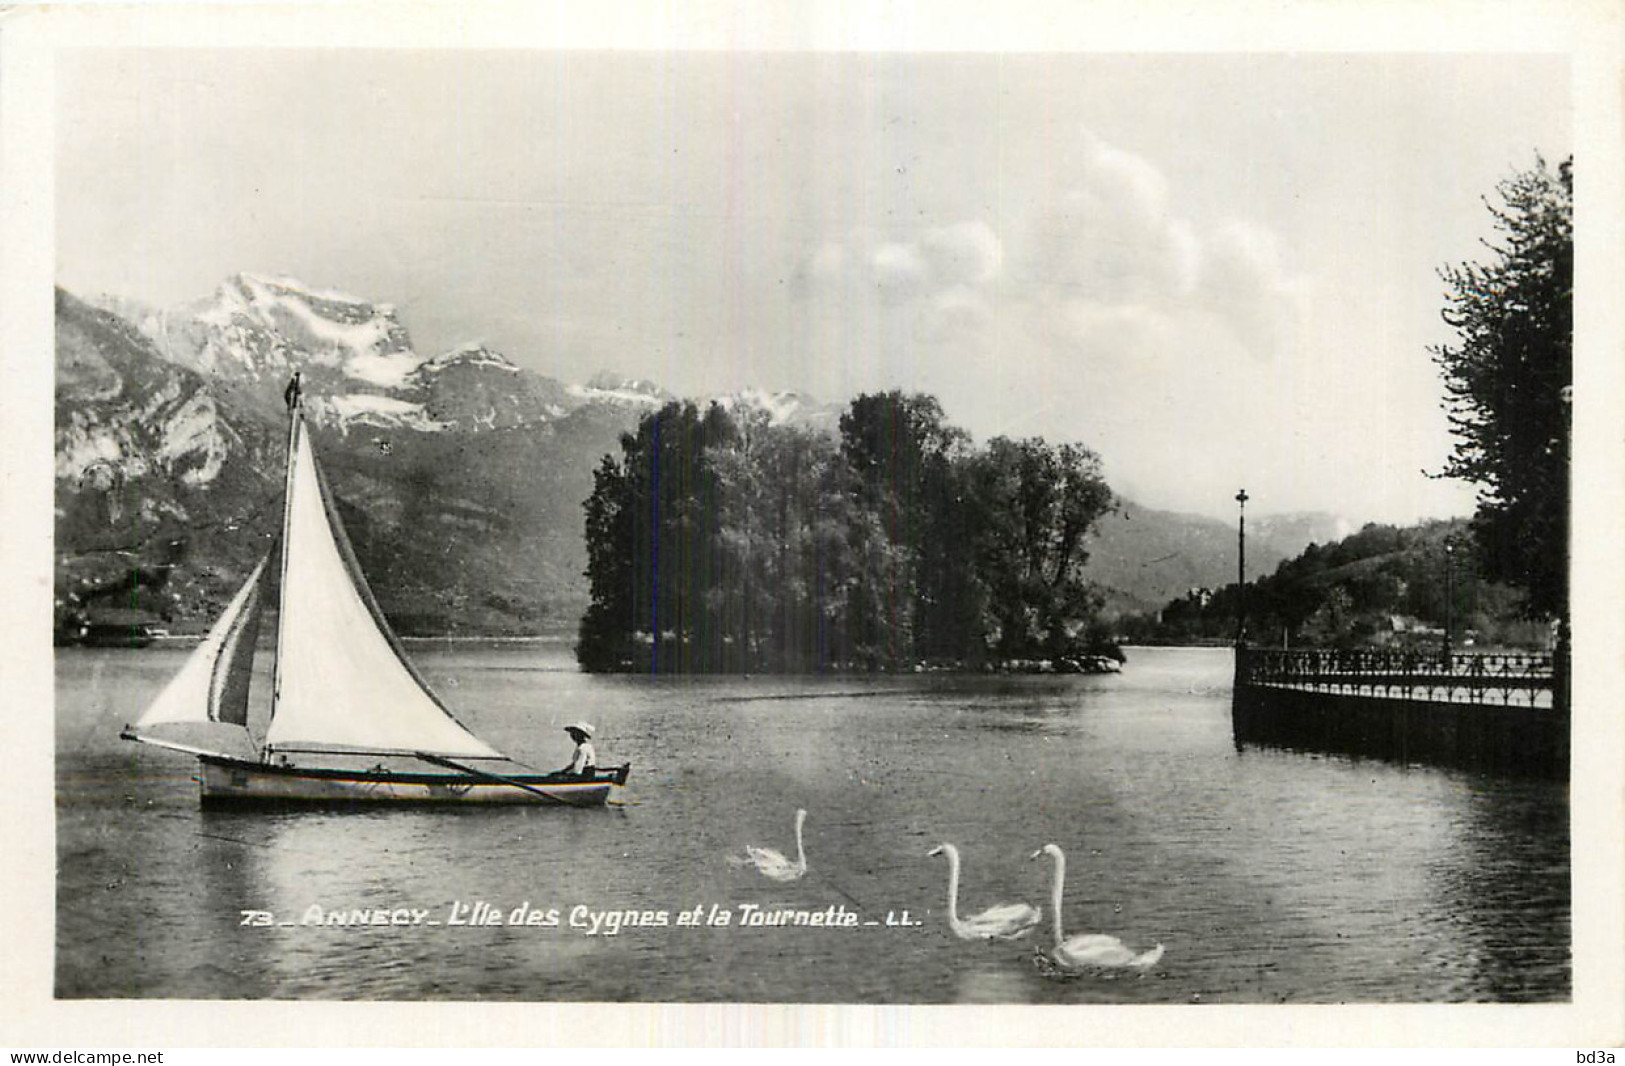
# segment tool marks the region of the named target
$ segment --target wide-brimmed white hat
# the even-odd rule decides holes
[[[594,734],[594,729],[590,724],[583,722],[578,722],[564,727],[565,732],[577,731],[590,738]]]

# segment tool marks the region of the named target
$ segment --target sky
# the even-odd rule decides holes
[[[830,402],[889,387],[928,392],[979,442],[1001,435],[1083,443],[1097,452],[1116,491],[1144,505],[1231,518],[1241,486],[1258,514],[1326,510],[1355,523],[1470,514],[1474,488],[1434,478],[1452,446],[1429,346],[1448,342],[1440,266],[1487,256],[1487,197],[1513,172],[1572,152],[1568,62],[1563,56],[1285,53],[1169,54],[171,49],[65,49],[56,62],[56,281],[81,297],[107,292],[170,308],[203,298],[236,271],[280,274],[395,306],[422,355],[481,340],[521,365],[571,383],[606,368],[694,396],[751,388],[797,390]]]

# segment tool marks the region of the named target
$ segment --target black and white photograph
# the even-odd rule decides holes
[[[10,635],[18,735],[20,864],[40,868],[28,911],[41,958],[18,982],[54,1010],[343,1003],[913,1008],[875,1040],[1043,1043],[1264,1043],[1279,1018],[1304,1019],[1321,1042],[1619,1046],[1620,822],[1618,314],[1618,130],[1592,114],[1598,86],[1619,119],[1618,16],[1582,5],[1476,27],[1341,8],[1325,23],[1170,20],[1161,35],[1091,7],[724,5],[614,5],[570,32],[552,15],[360,6],[278,20],[268,8],[36,12],[3,41],[43,105],[5,128],[45,162],[6,194],[19,248],[6,267],[7,563],[30,592]],[[200,1042],[258,1046],[290,1035],[205,1026]],[[1121,1008],[1151,1006],[1196,1035],[1123,1024]],[[414,1043],[412,1013],[368,1040]],[[1324,1023],[1315,1008],[1355,1006],[1373,1020]]]

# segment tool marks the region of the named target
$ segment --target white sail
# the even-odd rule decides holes
[[[263,557],[206,636],[179,671],[135,724],[138,731],[160,724],[195,724],[215,722],[247,727],[248,682],[262,601],[261,584],[268,557]]]
[[[289,479],[278,640],[277,684],[266,742],[267,750],[313,747],[365,751],[402,751],[466,757],[505,758],[456,722],[403,659],[382,615],[375,610],[363,576],[351,565],[341,531],[329,517],[317,467],[302,418],[296,412],[291,447],[293,458]]]

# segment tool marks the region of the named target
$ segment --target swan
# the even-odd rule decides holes
[[[797,850],[797,858],[793,863],[777,850],[746,845],[746,854],[743,858],[733,857],[729,860],[738,865],[754,865],[764,876],[776,881],[787,882],[797,880],[807,873],[807,864],[803,843],[803,826],[807,812],[803,809],[798,809],[795,818],[795,830]]]
[[[997,905],[966,919],[960,919],[957,910],[957,902],[960,873],[960,858],[957,848],[949,843],[943,843],[928,852],[928,857],[946,853],[949,865],[948,906],[948,923],[955,935],[961,939],[1013,939],[1023,936],[1041,920],[1041,910],[1028,904],[1018,903]]]
[[[1144,970],[1154,965],[1164,955],[1164,946],[1159,943],[1150,951],[1137,955],[1118,938],[1104,934],[1081,934],[1068,939],[1063,936],[1061,912],[1065,873],[1065,855],[1057,845],[1050,843],[1031,854],[1030,860],[1049,853],[1055,860],[1052,894],[1053,924],[1055,945],[1046,958],[1060,970],[1071,974],[1091,970],[1126,969]]]

